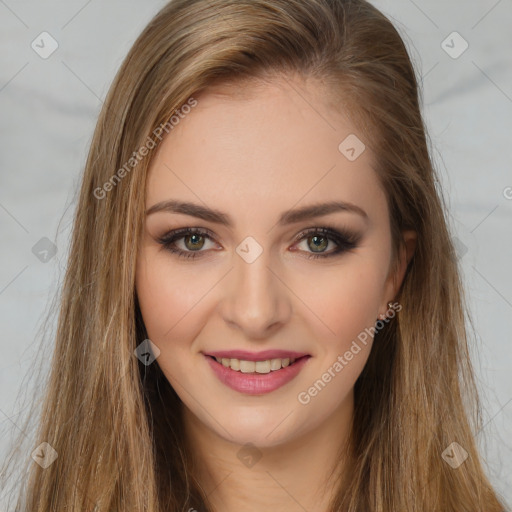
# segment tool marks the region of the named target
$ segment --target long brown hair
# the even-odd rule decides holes
[[[59,455],[45,470],[29,458],[26,481],[16,510],[29,512],[70,511],[163,511],[212,510],[196,478],[182,426],[180,400],[156,364],[146,366],[133,353],[146,336],[135,289],[135,262],[143,228],[146,176],[162,131],[171,132],[169,121],[195,94],[215,83],[234,83],[294,75],[315,79],[327,87],[330,104],[349,115],[365,142],[377,155],[378,175],[387,193],[395,254],[402,243],[401,230],[414,229],[418,234],[417,246],[398,297],[403,310],[377,335],[368,361],[355,386],[355,413],[350,442],[352,458],[339,474],[330,511],[356,512],[502,512],[504,508],[485,475],[473,436],[481,429],[480,407],[468,350],[467,313],[454,249],[445,215],[446,209],[429,153],[415,70],[399,33],[385,16],[364,0],[175,0],[166,5],[152,20],[131,48],[111,87],[98,120],[84,172],[75,216],[67,269],[62,288],[55,345],[34,447],[46,441]],[[457,469],[452,468],[441,455],[455,441],[469,456]]]

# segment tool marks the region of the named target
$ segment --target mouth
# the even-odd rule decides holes
[[[213,373],[221,383],[238,392],[249,395],[260,395],[274,391],[293,380],[307,363],[312,356],[297,354],[297,357],[278,357],[255,360],[222,357],[209,354],[203,354]]]
[[[307,355],[296,357],[275,358],[262,360],[250,360],[234,358],[221,357],[217,357],[210,355],[206,356],[224,366],[234,371],[246,374],[270,374],[268,373],[279,371],[285,368],[292,366],[301,360],[311,356]]]

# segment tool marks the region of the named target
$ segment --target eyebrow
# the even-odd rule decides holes
[[[232,228],[235,224],[229,215],[218,210],[209,208],[195,203],[172,200],[167,200],[158,203],[149,208],[146,212],[146,216],[159,212],[177,213],[195,217]],[[333,201],[325,203],[319,203],[295,209],[288,210],[282,213],[278,222],[279,225],[288,225],[306,220],[311,218],[323,216],[340,211],[359,214],[366,221],[369,219],[367,213],[360,207],[351,203],[340,201]]]

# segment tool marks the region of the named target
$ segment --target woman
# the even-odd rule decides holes
[[[468,352],[463,292],[420,111],[416,77],[404,44],[389,20],[363,0],[177,0],[164,7],[135,42],[110,89],[94,135],[82,183],[62,297],[53,363],[28,481],[17,510],[257,511],[269,508],[286,511],[472,511],[501,512],[505,508],[484,474],[474,437],[480,426],[478,399]]]

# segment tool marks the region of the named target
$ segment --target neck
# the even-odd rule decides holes
[[[271,447],[249,447],[234,443],[220,436],[202,423],[185,406],[183,418],[188,441],[194,462],[195,476],[210,503],[212,512],[259,512],[264,509],[287,512],[327,512],[336,491],[337,476],[343,470],[349,433],[353,412],[353,395],[351,392],[337,410],[315,429]],[[245,463],[239,458],[242,453],[250,456]]]

